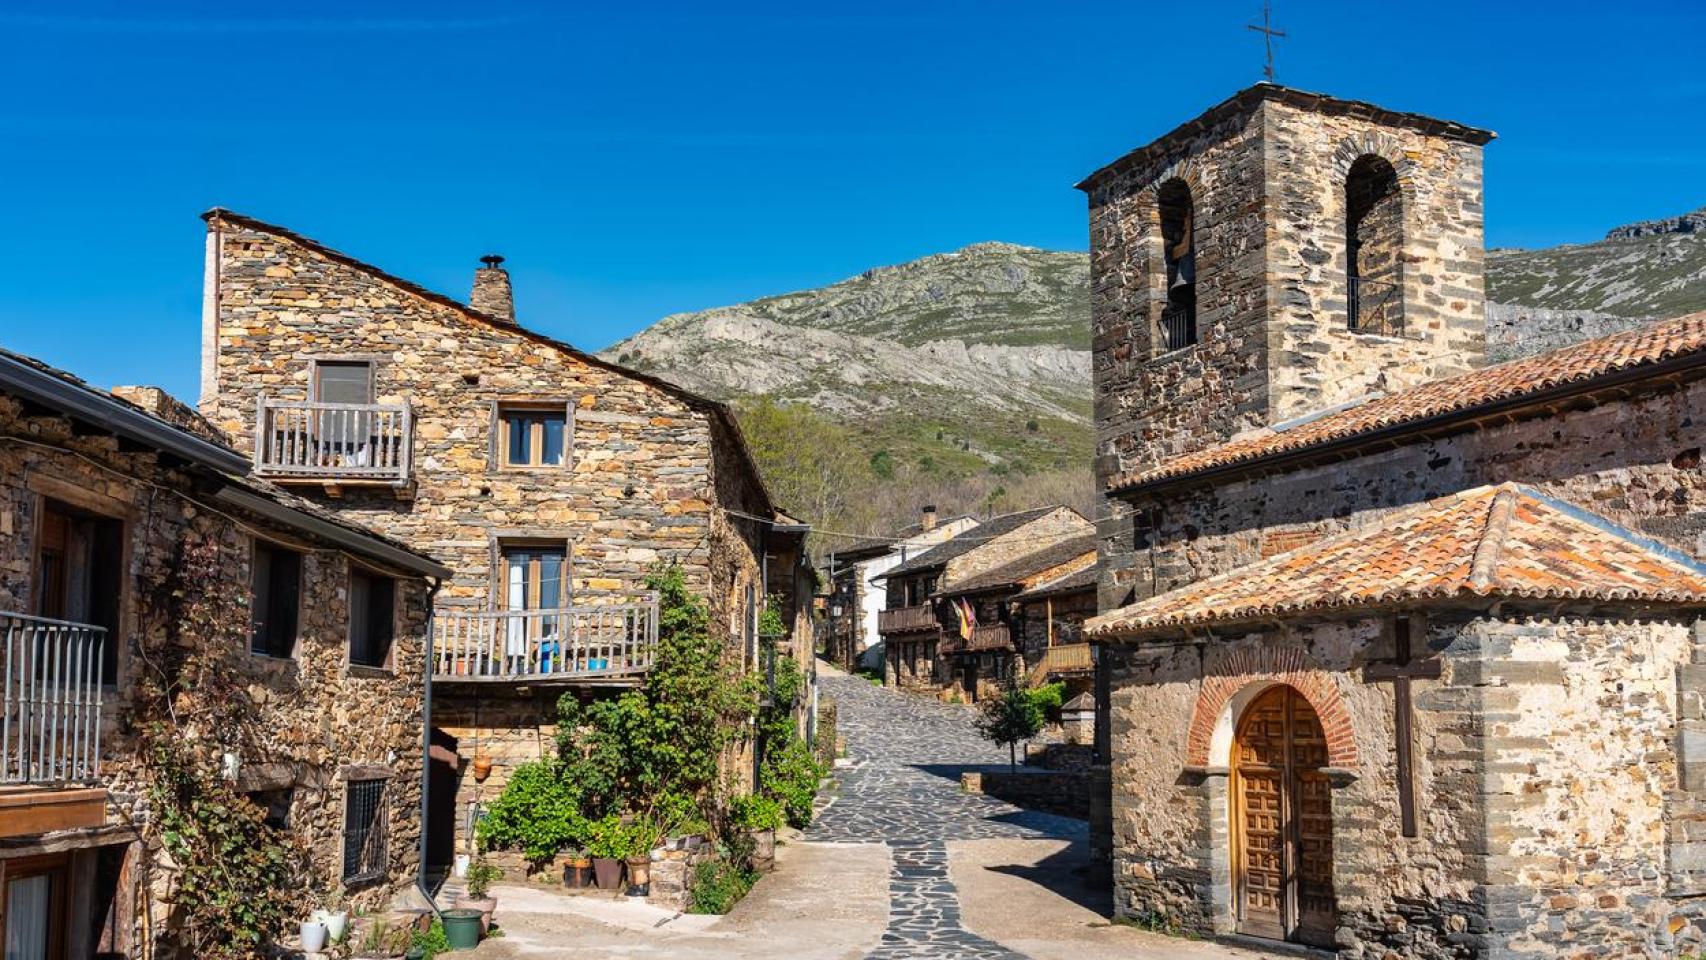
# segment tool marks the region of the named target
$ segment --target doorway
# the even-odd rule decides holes
[[[458,739],[441,728],[434,727],[431,732],[429,756],[428,798],[427,873],[435,881],[449,874],[454,860],[458,819],[457,795],[460,776],[460,761],[458,753]]]
[[[1232,852],[1237,930],[1241,934],[1330,947],[1337,914],[1333,883],[1331,785],[1324,771],[1329,750],[1318,716],[1306,699],[1290,686],[1279,685],[1255,698],[1239,720],[1233,749],[1231,779]]]

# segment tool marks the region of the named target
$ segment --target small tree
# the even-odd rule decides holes
[[[977,728],[984,739],[1009,746],[1010,770],[1016,769],[1016,744],[1022,740],[1027,740],[1040,732],[1044,724],[1044,713],[1027,691],[1011,686],[999,698],[987,701],[982,706]]]

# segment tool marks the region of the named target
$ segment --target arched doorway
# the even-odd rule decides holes
[[[1332,824],[1327,742],[1317,714],[1306,699],[1291,686],[1277,685],[1252,700],[1238,722],[1231,757],[1232,866],[1238,931],[1243,934],[1330,947],[1337,914],[1332,878]]]

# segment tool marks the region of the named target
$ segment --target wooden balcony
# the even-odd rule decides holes
[[[412,415],[408,405],[324,403],[270,399],[263,395],[259,398],[254,443],[254,473],[279,482],[359,482],[401,485],[409,481],[411,469]]]
[[[940,628],[933,606],[926,604],[917,606],[886,609],[879,611],[878,630],[880,634],[892,634],[926,632],[933,632]]]
[[[1031,669],[1028,676],[1029,685],[1035,687],[1047,683],[1052,677],[1067,676],[1080,676],[1094,673],[1095,667],[1094,651],[1091,645],[1086,643],[1060,645],[1048,648],[1040,659]]]
[[[641,594],[637,599],[594,601],[558,609],[518,611],[484,611],[461,608],[440,608],[434,615],[433,682],[633,682],[651,668],[658,638],[658,602],[655,594]]]

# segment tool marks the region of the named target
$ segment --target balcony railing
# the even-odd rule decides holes
[[[400,404],[342,404],[270,399],[263,395],[259,398],[255,442],[255,471],[259,475],[277,479],[334,480],[364,480],[403,483],[410,476],[412,417],[410,407]]]
[[[1081,675],[1094,672],[1095,666],[1092,646],[1086,643],[1060,645],[1048,648],[1029,672],[1028,682],[1031,687],[1041,686],[1052,677],[1067,675]]]
[[[1349,277],[1347,311],[1349,329],[1355,332],[1403,338],[1406,334],[1402,306],[1401,287],[1394,283],[1357,277]]]
[[[480,681],[565,680],[632,677],[644,673],[652,664],[658,639],[658,602],[655,594],[645,594],[633,600],[588,603],[559,609],[516,611],[481,611],[459,608],[442,608],[435,613],[433,675],[437,681]]]
[[[0,612],[0,650],[5,658],[0,670],[3,710],[0,714],[0,784],[63,784],[89,782],[99,775],[102,704],[101,668],[107,632],[102,627],[17,614]]]
[[[916,606],[887,609],[879,611],[878,630],[881,634],[935,631],[939,624],[932,606],[925,604]]]

